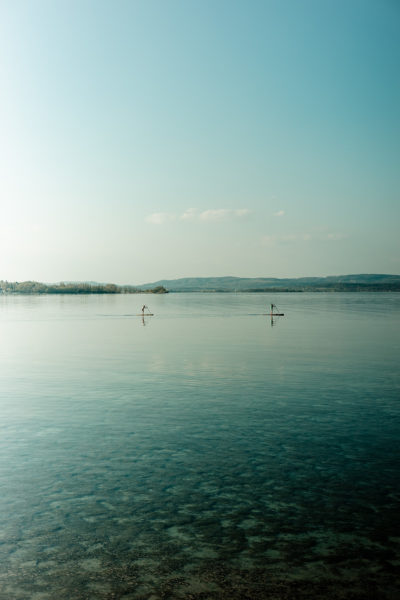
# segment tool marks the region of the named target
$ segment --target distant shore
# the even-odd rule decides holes
[[[225,293],[229,294],[252,293],[303,293],[301,292],[313,293],[330,292],[328,293],[347,292],[355,293],[360,292],[373,292],[377,293],[382,292],[400,292],[400,284],[388,286],[388,285],[356,285],[346,284],[348,285],[336,286],[316,287],[312,286],[299,288],[264,288],[232,290],[228,289],[172,289],[168,292],[175,293]]]
[[[166,279],[139,285],[142,290],[150,289],[156,286],[163,286],[171,292],[219,292],[272,293],[315,292],[400,292],[400,275],[380,274],[353,274],[335,276],[288,278],[259,277],[251,278],[230,276],[220,277],[188,277],[171,280]]]
[[[362,292],[400,292],[400,276],[386,275],[357,275],[349,276],[318,278],[304,278],[288,280],[225,277],[217,278],[188,278],[158,281],[151,284],[143,284],[139,286],[127,285],[117,285],[113,283],[81,282],[63,282],[52,284],[33,281],[14,282],[0,281],[0,295],[33,294],[145,294],[186,293],[297,293],[301,292],[326,293],[349,292],[353,293]]]
[[[158,294],[168,293],[168,291],[164,286],[155,286],[154,288],[143,290],[130,285],[120,286],[111,283],[107,284],[71,283],[47,284],[33,281],[15,282],[0,281],[0,294],[11,295],[23,295],[64,294],[135,294],[149,293]]]

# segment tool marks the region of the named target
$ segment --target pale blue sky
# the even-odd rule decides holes
[[[399,212],[400,3],[396,0],[367,0],[195,1],[3,0],[0,6],[1,93],[0,98],[0,280],[94,280],[137,284],[164,278],[229,275],[282,277],[370,272],[400,273]]]

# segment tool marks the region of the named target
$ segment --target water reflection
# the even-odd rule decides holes
[[[0,305],[0,490],[0,597],[15,600],[23,598],[70,600],[121,598],[225,599],[362,597],[363,591],[373,589],[376,598],[394,597],[394,569],[399,557],[398,538],[394,536],[399,488],[396,452],[399,437],[398,414],[398,334],[400,297],[388,296],[379,304],[388,307],[377,322],[375,298],[364,295],[287,295],[283,301],[291,319],[268,314],[268,300],[264,295],[172,294],[150,299],[157,319],[151,327],[132,297],[66,298],[5,299]],[[261,319],[268,315],[266,327],[280,326],[266,335]]]

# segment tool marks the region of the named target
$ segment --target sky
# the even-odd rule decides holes
[[[392,0],[0,0],[0,280],[93,281],[135,284],[191,276],[293,277],[367,273],[400,273],[400,118],[400,2]]]

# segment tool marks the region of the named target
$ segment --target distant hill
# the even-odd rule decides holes
[[[287,279],[267,278],[216,277],[183,278],[172,280],[165,280],[139,285],[140,289],[144,290],[162,286],[172,292],[265,292],[326,291],[400,291],[400,275],[380,274],[356,274],[352,275],[346,275],[322,277],[307,277]]]

